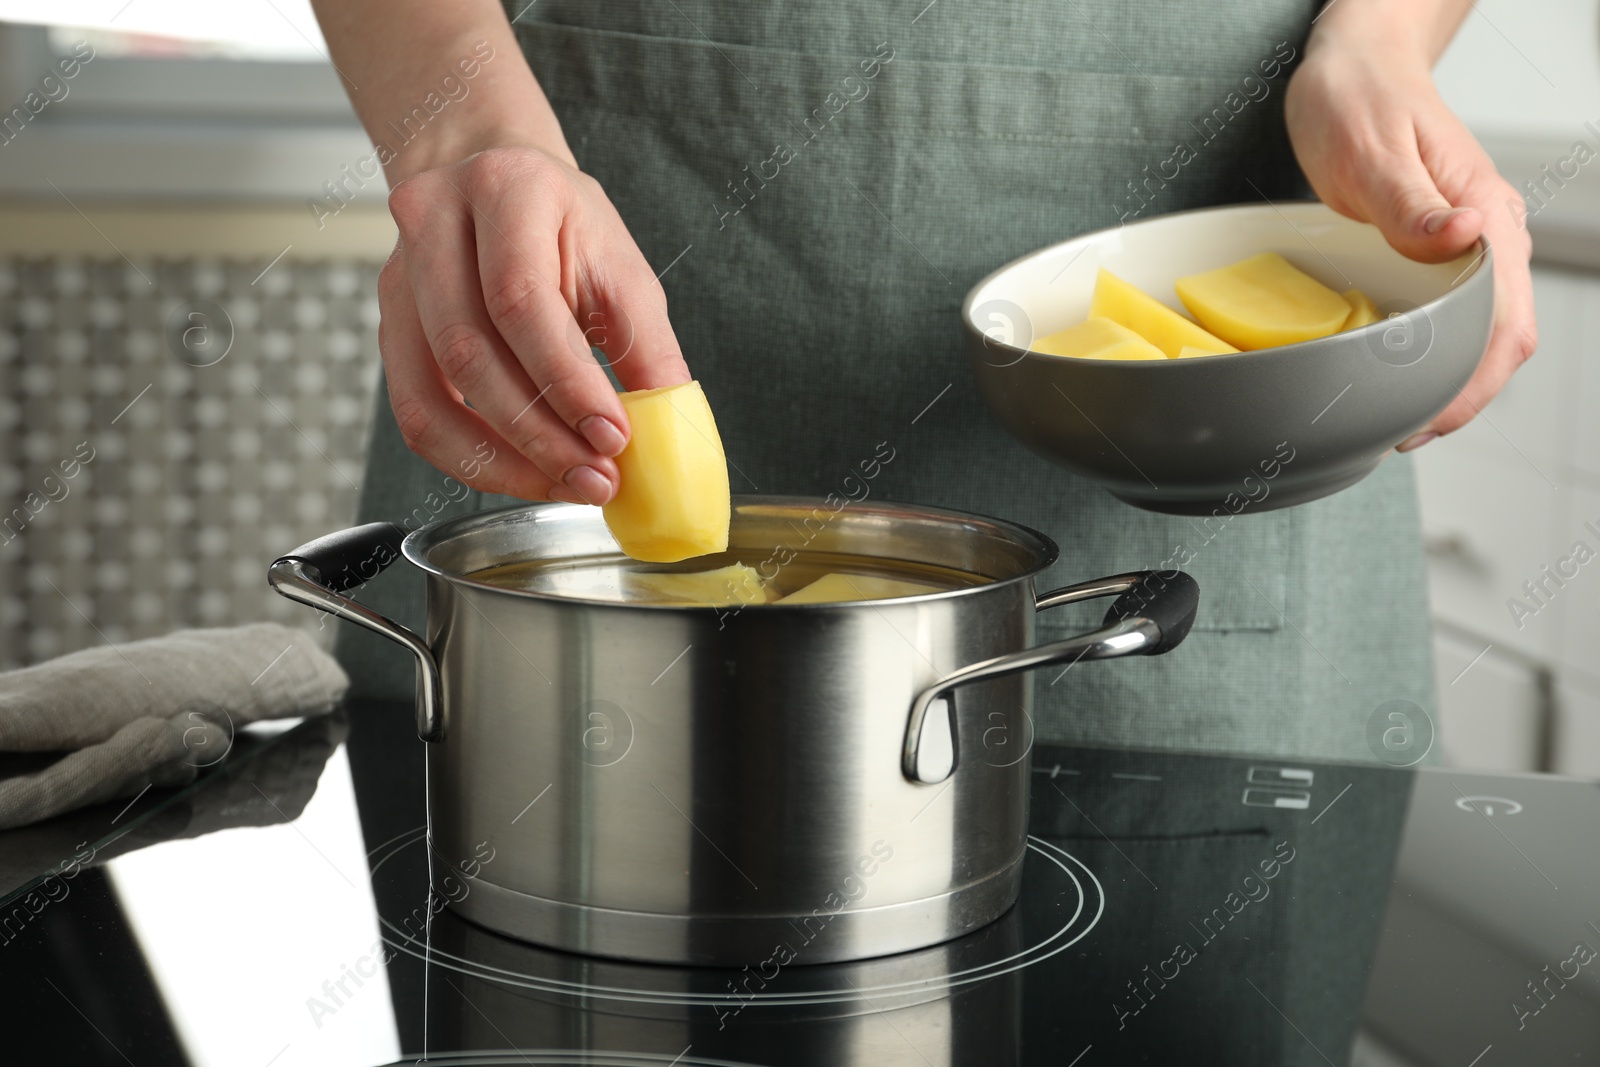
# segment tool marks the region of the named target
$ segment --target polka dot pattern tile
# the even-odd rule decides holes
[[[378,374],[376,276],[381,263],[218,260],[0,259],[0,599],[0,669],[21,666],[84,647],[132,640],[187,626],[222,626],[268,619],[317,630],[317,616],[269,592],[265,567],[278,554],[352,521],[361,474],[370,402]]]

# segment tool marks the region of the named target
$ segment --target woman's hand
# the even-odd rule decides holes
[[[1529,261],[1532,245],[1525,227],[1522,196],[1498,174],[1492,160],[1438,96],[1430,72],[1434,54],[1448,38],[1448,32],[1396,32],[1394,6],[1388,6],[1389,21],[1363,20],[1359,4],[1346,0],[1350,7],[1333,6],[1311,36],[1304,61],[1291,80],[1286,97],[1286,119],[1295,154],[1318,196],[1337,212],[1376,225],[1396,250],[1417,261],[1442,262],[1466,252],[1481,235],[1492,246],[1496,293],[1494,325],[1486,355],[1461,393],[1428,427],[1398,446],[1403,452],[1463,426],[1485,406],[1536,348],[1536,331]]]
[[[481,491],[600,504],[610,500],[618,485],[617,456],[630,433],[621,402],[589,347],[600,347],[628,390],[681,384],[690,378],[669,322],[662,287],[597,182],[578,170],[555,115],[525,61],[500,0],[312,0],[334,62],[374,143],[395,142],[394,116],[411,114],[424,93],[443,88],[449,105],[391,149],[383,164],[400,239],[379,280],[380,344],[394,416],[409,447],[436,467]]]
[[[405,441],[420,457],[482,491],[603,505],[614,495],[619,479],[614,458],[628,442],[628,422],[615,390],[589,349],[601,347],[627,389],[652,388],[687,382],[690,377],[669,323],[663,289],[599,185],[565,159],[531,147],[486,150],[453,165],[417,173],[396,185],[388,201],[401,236],[379,279],[380,345],[393,412]]]

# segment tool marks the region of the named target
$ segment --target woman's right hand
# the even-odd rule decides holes
[[[401,236],[379,277],[380,345],[393,412],[406,445],[437,468],[481,491],[604,505],[620,484],[614,460],[628,442],[629,425],[615,390],[589,348],[600,347],[626,389],[679,385],[691,379],[668,319],[663,288],[598,183],[564,159],[533,148],[505,147],[486,150],[452,165],[420,172],[395,185],[388,202]]]

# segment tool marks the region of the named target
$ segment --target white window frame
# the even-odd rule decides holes
[[[355,118],[336,73],[326,62],[101,57],[84,63],[63,97],[44,106],[15,137],[0,145],[0,197],[105,200],[300,202],[321,195],[322,183],[337,175],[340,167],[372,152],[369,141]],[[52,69],[56,61],[47,27],[0,23],[0,118],[10,114]],[[374,182],[360,196],[381,202],[382,187]]]

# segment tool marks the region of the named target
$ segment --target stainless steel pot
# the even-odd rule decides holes
[[[985,584],[893,600],[830,604],[764,604],[740,609],[585,600],[490,585],[471,575],[509,562],[615,556],[618,547],[594,507],[534,504],[437,523],[413,532],[382,522],[323,537],[272,563],[268,580],[279,593],[386,635],[417,657],[417,729],[428,748],[430,846],[436,880],[463,879],[464,893],[446,895],[461,916],[515,937],[572,951],[644,961],[736,965],[767,960],[781,941],[803,964],[865,958],[935,944],[992,922],[1015,902],[1026,841],[1031,687],[1021,673],[1045,665],[1167,651],[1183,639],[1193,619],[1199,592],[1183,572],[1134,572],[1036,595],[1033,581],[1058,554],[1046,537],[1011,523],[933,508],[782,497],[736,498],[729,548],[760,571],[798,550],[937,565],[987,577]],[[427,574],[427,635],[418,635],[343,596],[401,555]],[[1034,611],[1105,595],[1117,597],[1101,630],[1032,648]],[[492,852],[466,876],[459,863]]]

